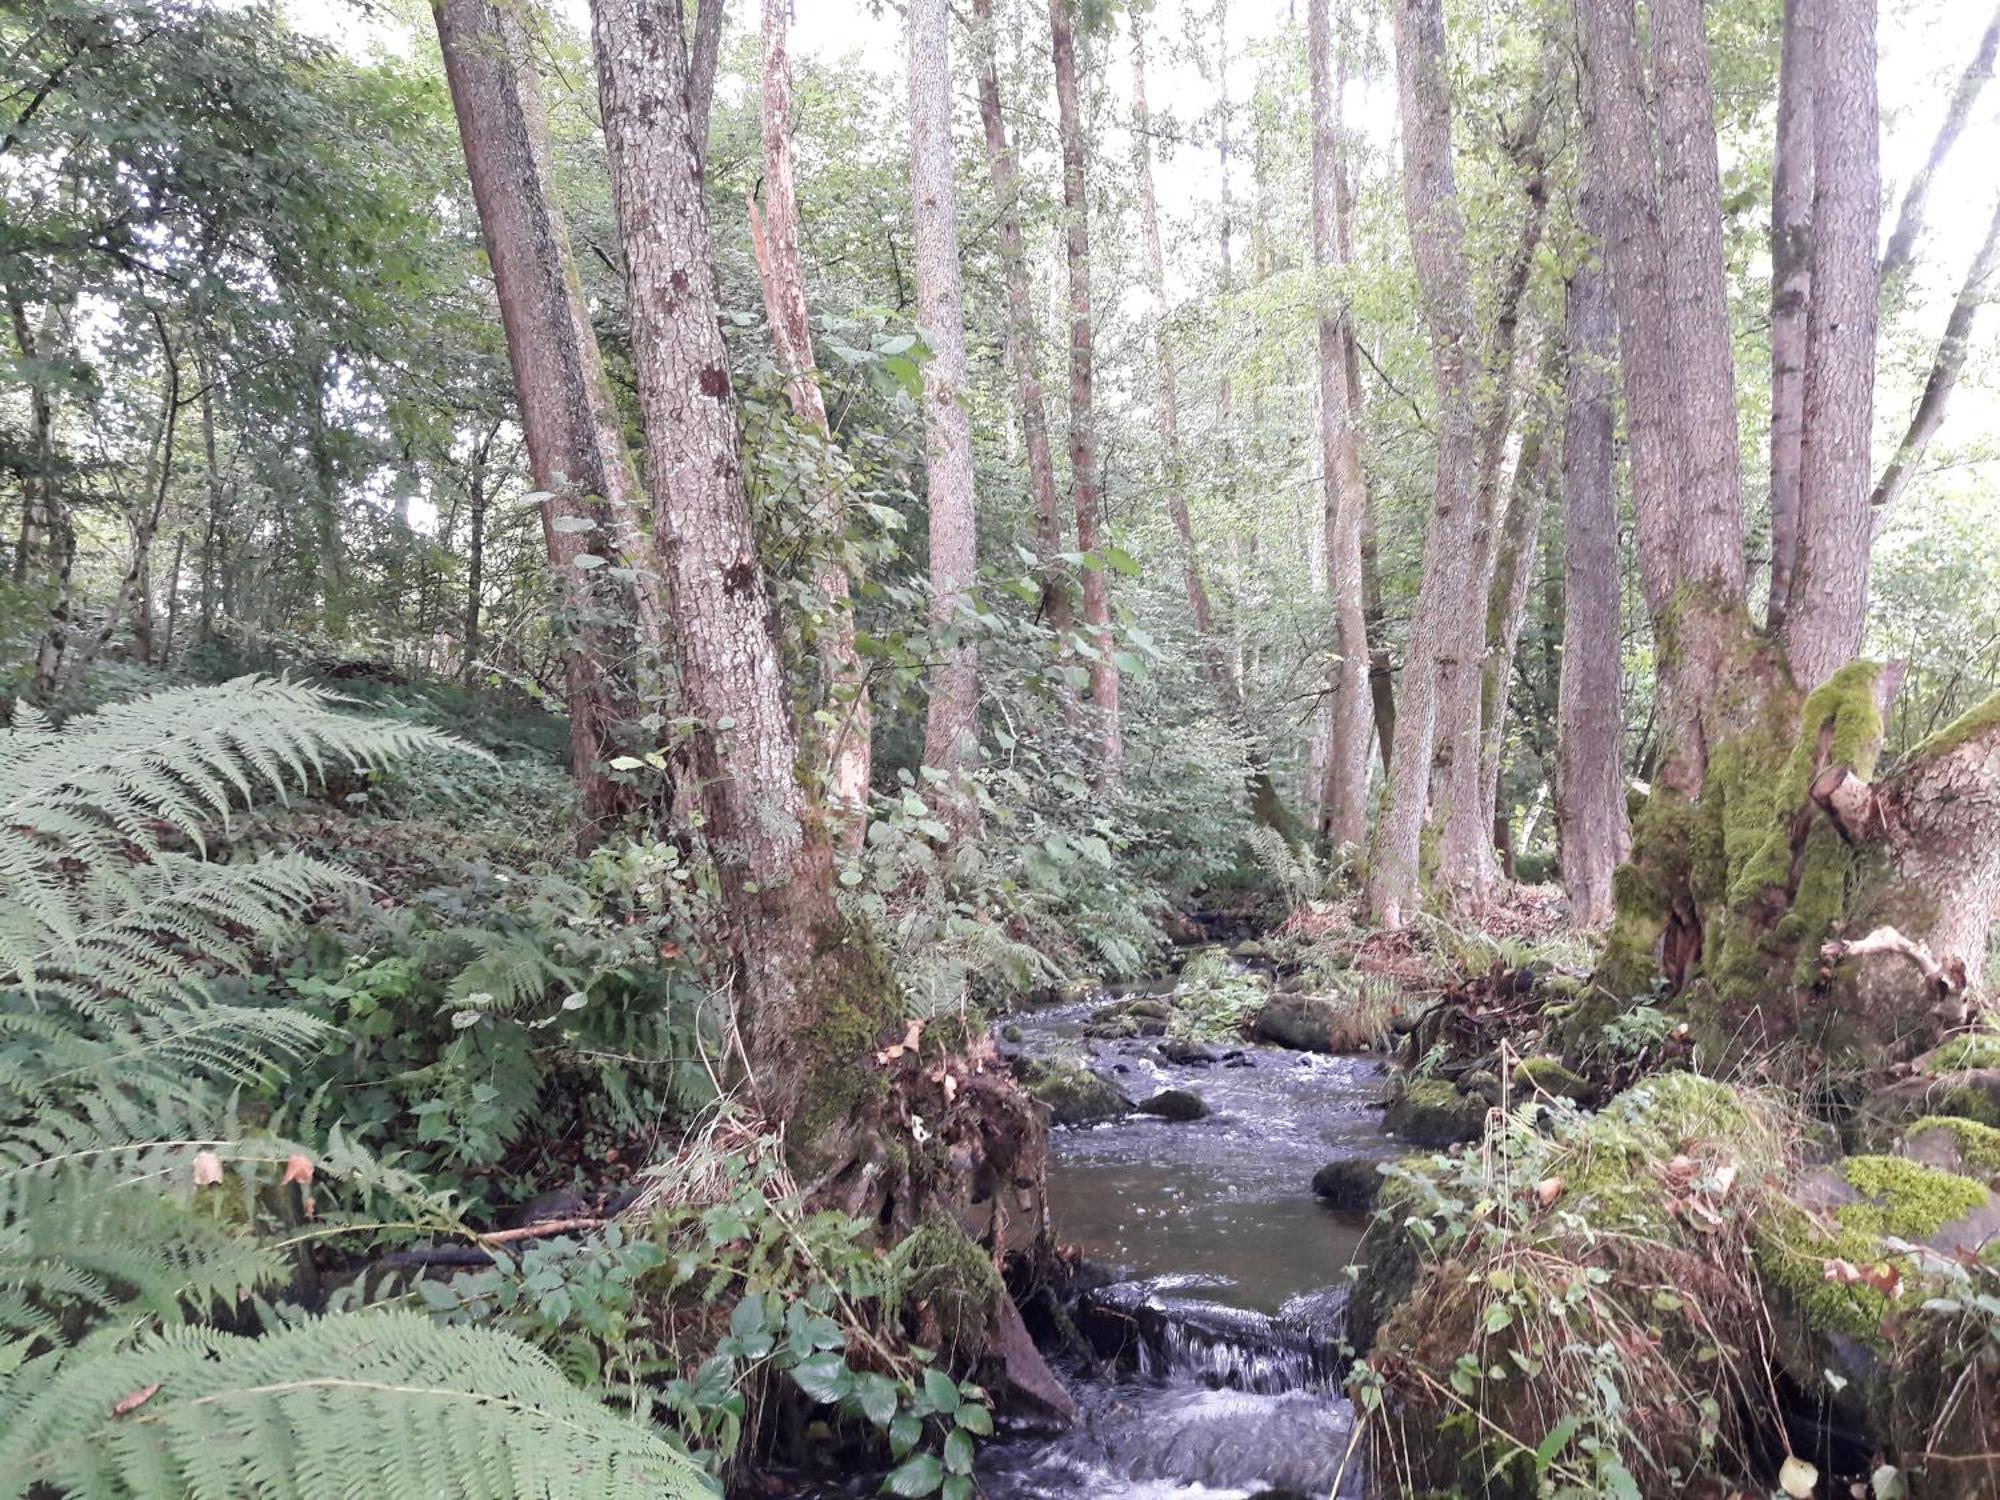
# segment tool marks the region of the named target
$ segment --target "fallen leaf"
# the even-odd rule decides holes
[[[302,1153],[294,1153],[287,1158],[286,1167],[280,1185],[302,1184],[309,1185],[314,1182],[315,1166],[311,1159]]]
[[[1693,1159],[1685,1155],[1676,1155],[1671,1159],[1666,1168],[1668,1175],[1676,1179],[1685,1180],[1695,1175],[1698,1166]]]
[[[193,1177],[195,1186],[218,1185],[223,1181],[222,1163],[217,1153],[211,1150],[204,1150],[196,1153],[193,1162]]]
[[[1545,1209],[1551,1205],[1561,1196],[1567,1184],[1562,1177],[1551,1177],[1542,1180],[1536,1185],[1535,1194],[1538,1204]]]
[[[1817,1467],[1793,1455],[1787,1458],[1781,1467],[1779,1477],[1780,1486],[1792,1500],[1807,1500],[1814,1494],[1819,1476]]]
[[[157,1394],[162,1388],[162,1383],[156,1382],[135,1390],[118,1401],[112,1409],[112,1416],[123,1417],[139,1409]]]
[[[1738,1169],[1735,1163],[1726,1163],[1716,1169],[1711,1178],[1713,1196],[1719,1198],[1727,1196],[1737,1175]]]

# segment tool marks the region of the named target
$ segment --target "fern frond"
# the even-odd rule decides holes
[[[170,1330],[128,1350],[28,1361],[0,1385],[0,1493],[231,1500],[244,1494],[365,1495],[372,1497],[506,1496],[704,1500],[718,1493],[689,1457],[657,1432],[616,1414],[569,1384],[550,1358],[523,1341],[489,1330],[437,1326],[414,1314],[376,1310],[339,1316],[247,1338],[199,1330]]]

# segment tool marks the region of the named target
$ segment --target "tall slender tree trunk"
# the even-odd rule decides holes
[[[1431,348],[1436,399],[1436,468],[1418,600],[1410,628],[1384,812],[1376,831],[1368,892],[1371,913],[1383,927],[1398,928],[1417,905],[1420,837],[1426,809],[1440,703],[1451,703],[1460,673],[1469,669],[1457,618],[1464,608],[1474,515],[1477,433],[1473,397],[1477,343],[1471,281],[1451,147],[1451,103],[1442,0],[1398,0],[1395,12],[1399,98],[1405,157],[1403,180],[1405,209]]]
[[[1321,455],[1324,495],[1324,542],[1334,657],[1330,683],[1331,709],[1325,773],[1321,794],[1320,830],[1330,847],[1362,846],[1366,839],[1366,806],[1374,706],[1369,691],[1369,649],[1363,603],[1362,540],[1368,505],[1346,353],[1351,333],[1344,301],[1327,282],[1345,266],[1340,175],[1341,97],[1334,77],[1329,0],[1310,0],[1308,19],[1313,123],[1311,194],[1314,258],[1320,276],[1318,338]]]
[[[1615,479],[1613,364],[1617,331],[1606,276],[1600,262],[1592,260],[1574,271],[1565,290],[1566,355],[1562,471],[1563,504],[1563,646],[1558,707],[1557,808],[1561,870],[1573,917],[1580,926],[1600,927],[1612,918],[1613,871],[1627,854],[1629,839],[1621,763],[1620,658],[1621,634],[1618,524]],[[1601,223],[1600,191],[1587,166],[1578,215],[1586,232],[1597,232]]]
[[[745,1085],[766,1119],[785,1130],[787,1155],[815,1204],[849,1214],[892,1243],[925,1225],[953,1227],[974,1255],[1046,1254],[1049,1236],[1041,1202],[1046,1139],[1042,1122],[1011,1079],[976,1067],[935,1040],[892,1054],[877,1049],[905,1024],[901,997],[876,944],[844,920],[835,899],[835,858],[820,805],[800,782],[787,684],[770,624],[770,583],[758,558],[718,304],[705,193],[690,119],[681,10],[643,0],[594,0],[592,31],[617,217],[625,256],[634,351],[678,663],[688,709],[699,724],[693,743],[711,854],[717,863]],[[1039,1358],[1008,1295],[968,1280],[951,1289],[980,1309],[941,1339],[961,1364],[990,1363],[988,1379],[1070,1420],[1075,1405]],[[913,55],[943,62],[944,0],[917,0]],[[944,77],[940,72],[918,112],[931,127],[943,123]],[[906,1150],[911,1118],[922,1115],[929,1150]],[[936,322],[927,324],[948,360],[957,341]],[[920,252],[919,263],[951,246],[948,234]]]
[[[473,681],[482,647],[483,600],[485,583],[486,522],[489,499],[488,460],[497,429],[489,429],[481,438],[474,452],[468,489],[469,517],[466,588],[462,628],[462,658],[459,676],[462,684]]]
[[[815,364],[799,243],[799,223],[790,140],[792,124],[792,82],[787,40],[789,0],[763,0],[762,132],[765,168],[765,209],[760,217],[752,204],[752,222],[767,314],[794,415],[823,439],[832,458],[831,432]],[[829,485],[821,498],[822,522],[837,544],[815,579],[829,614],[826,641],[829,695],[838,723],[826,751],[832,807],[844,845],[858,849],[866,828],[872,745],[872,722],[867,675],[856,646],[851,580],[838,552],[845,533],[845,509],[838,486]]]
[[[1874,0],[1815,0],[1817,60],[1814,113],[1816,166],[1797,576],[1785,620],[1785,644],[1796,684],[1810,692],[1859,653],[1865,623],[1871,519],[1873,390],[1879,285],[1875,243],[1880,219],[1876,82],[1876,8]]]
[[[1042,588],[1042,616],[1064,653],[1073,623],[1071,586],[1061,559],[1065,535],[1042,384],[1039,333],[1021,225],[1019,169],[1005,129],[997,67],[997,45],[992,0],[973,0],[973,11],[979,34],[979,101],[989,172],[1000,213],[997,236],[1007,300],[1006,343],[1009,362],[1015,373],[1022,434],[1026,450],[1035,515],[1035,542]],[[1074,695],[1063,678],[1060,692],[1066,704],[1074,706]]]
[[[2000,267],[2000,204],[1996,204],[1985,238],[1958,293],[1914,413],[1894,455],[1875,486],[1871,499],[1877,529],[1916,473],[1943,419],[1969,354],[1971,333],[1980,308],[1988,301],[1991,283]]]
[[[1546,219],[1547,195],[1545,153],[1541,140],[1549,94],[1541,91],[1507,139],[1507,156],[1519,176],[1523,199],[1521,226],[1500,288],[1485,363],[1485,398],[1479,415],[1471,539],[1463,608],[1453,613],[1453,627],[1461,633],[1455,656],[1467,667],[1454,675],[1450,696],[1440,699],[1431,816],[1437,827],[1437,881],[1455,900],[1475,907],[1487,899],[1496,878],[1492,806],[1484,776],[1482,686],[1486,676],[1495,575],[1511,493],[1502,483],[1509,438],[1513,431],[1517,389],[1531,379],[1518,340],[1522,304],[1531,280]]]
[[[1798,548],[1801,442],[1803,437],[1808,310],[1810,297],[1815,149],[1814,94],[1817,61],[1812,22],[1816,0],[1785,0],[1774,167],[1770,252],[1772,264],[1770,485],[1771,553],[1767,627],[1780,629],[1788,607]]]
[[[1169,306],[1152,158],[1150,109],[1147,91],[1143,17],[1133,16],[1133,80],[1136,140],[1135,153],[1149,286],[1153,297],[1157,356],[1156,415],[1164,453],[1167,507],[1181,551],[1183,587],[1212,679],[1226,695],[1233,683],[1219,650],[1213,606],[1207,590],[1187,502],[1185,461],[1179,431],[1178,375],[1169,325]]]
[[[636,618],[636,647],[656,659],[664,647],[657,559],[637,517],[642,497],[606,380],[551,186],[539,93],[516,9],[497,0],[435,0],[433,10],[504,327],[533,482],[548,498],[541,507],[546,548],[569,618],[564,654],[573,775],[581,788],[586,837],[606,830],[634,805],[607,768],[620,727],[639,717],[635,686],[654,665],[635,661],[634,637],[602,622],[630,610]],[[602,554],[615,548],[636,580],[629,601],[608,577]]]
[[[1092,646],[1088,672],[1096,738],[1095,782],[1101,790],[1116,785],[1123,763],[1120,687],[1109,588],[1110,570],[1098,556],[1102,505],[1095,430],[1094,363],[1087,167],[1070,0],[1048,0],[1061,142],[1070,333],[1069,383],[1070,475],[1079,551],[1089,558],[1082,577],[1083,611]]]
[[[49,529],[48,514],[55,493],[54,478],[53,406],[45,385],[39,380],[28,381],[29,411],[29,466],[22,482],[22,515],[13,562],[13,582],[18,586],[27,583],[34,563],[43,546]],[[8,299],[12,328],[17,350],[24,365],[37,359],[37,345],[23,300],[10,295]]]
[[[942,776],[949,824],[957,838],[976,832],[979,812],[967,779],[978,763],[976,651],[969,633],[970,596],[976,573],[975,495],[967,396],[967,373],[951,136],[950,68],[947,0],[912,0],[907,9],[907,74],[911,133],[910,160],[918,318],[933,346],[924,370],[924,387],[933,639],[924,765]]]

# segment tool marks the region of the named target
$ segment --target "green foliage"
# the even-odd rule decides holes
[[[494,1331],[442,1328],[409,1314],[375,1311],[301,1323],[251,1338],[195,1328],[143,1337],[127,1350],[59,1364],[53,1373],[34,1360],[0,1378],[0,1484],[6,1492],[215,1500],[256,1489],[417,1497],[469,1493],[558,1497],[652,1496],[703,1497],[714,1493],[683,1452],[572,1386],[553,1363],[520,1340]]]

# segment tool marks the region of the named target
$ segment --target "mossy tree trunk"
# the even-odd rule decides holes
[[[699,723],[692,751],[721,892],[739,1064],[735,1081],[750,1104],[785,1134],[787,1158],[814,1202],[866,1221],[885,1244],[943,1224],[978,1247],[981,1317],[954,1320],[967,1333],[955,1353],[995,1358],[1001,1380],[1062,1415],[1068,1401],[1033,1350],[991,1267],[1014,1251],[1043,1251],[1044,1126],[981,1037],[940,1025],[910,1036],[896,980],[871,935],[846,921],[836,901],[834,850],[823,805],[798,777],[799,744],[771,623],[770,584],[756,551],[726,348],[722,342],[706,200],[688,105],[687,54],[680,8],[635,0],[593,0],[593,37],[618,224],[626,259],[632,333],[669,612],[687,710]]]

